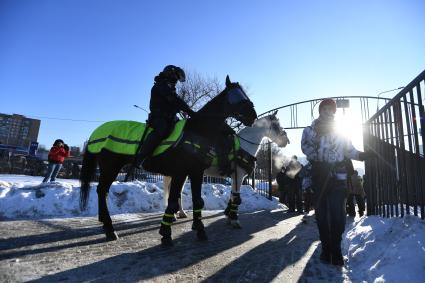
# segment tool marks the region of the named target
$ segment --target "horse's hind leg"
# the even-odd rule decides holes
[[[192,230],[197,230],[197,236],[199,240],[208,240],[205,230],[204,225],[202,221],[202,210],[204,206],[204,202],[202,198],[201,193],[203,177],[203,171],[199,171],[197,172],[192,172],[189,176],[191,180],[191,186],[193,206],[193,219]]]
[[[163,182],[164,194],[164,204],[167,205],[168,203],[168,199],[170,190],[171,182],[172,178],[169,176],[164,176]],[[187,215],[183,208],[182,203],[182,194],[183,186],[181,189],[180,195],[178,199],[179,209],[178,214],[176,214],[174,218],[187,218]]]
[[[172,246],[171,230],[171,226],[173,221],[174,215],[179,209],[178,199],[182,187],[186,179],[186,175],[174,175],[171,180],[170,191],[168,199],[168,204],[162,219],[161,225],[159,233],[163,237],[161,240],[162,244],[166,246]]]
[[[117,240],[118,236],[114,229],[108,208],[107,201],[108,196],[110,187],[112,183],[115,179],[118,174],[121,167],[119,166],[117,162],[113,162],[113,158],[108,157],[99,159],[100,170],[99,183],[97,187],[98,201],[98,205],[99,221],[103,223],[103,229],[105,233],[107,240]]]

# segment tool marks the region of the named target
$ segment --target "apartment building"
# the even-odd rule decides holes
[[[12,146],[23,147],[29,147],[32,141],[37,141],[40,127],[40,120],[28,118],[22,115],[16,114],[11,115],[0,113],[0,144]]]

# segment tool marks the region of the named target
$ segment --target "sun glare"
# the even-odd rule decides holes
[[[336,123],[337,131],[346,137],[350,139],[355,147],[360,150],[363,149],[363,139],[361,119],[352,114],[348,112],[344,113],[336,113],[335,119]]]

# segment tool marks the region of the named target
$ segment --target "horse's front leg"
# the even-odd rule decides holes
[[[202,221],[202,210],[204,206],[204,202],[201,195],[202,188],[203,174],[203,170],[198,172],[194,172],[188,176],[191,178],[191,187],[193,207],[193,219],[192,230],[195,230],[197,233],[197,238],[202,241],[208,240],[205,230],[204,225]]]
[[[232,174],[232,190],[230,198],[227,206],[224,212],[224,213],[228,218],[228,222],[232,227],[237,228],[242,228],[238,218],[238,208],[242,201],[240,195],[240,187],[244,178],[246,174],[244,170],[237,166],[236,171],[237,172]]]
[[[168,200],[168,204],[162,219],[160,228],[159,233],[162,236],[161,241],[162,245],[167,246],[172,246],[173,244],[171,234],[171,226],[173,222],[174,215],[179,209],[179,205],[178,200],[182,186],[186,179],[186,175],[173,175],[171,181]]]

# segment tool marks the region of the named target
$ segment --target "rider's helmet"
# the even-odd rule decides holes
[[[185,73],[182,68],[172,65],[167,65],[164,69],[162,73],[164,74],[162,75],[172,80],[177,81],[184,82],[186,78]]]

